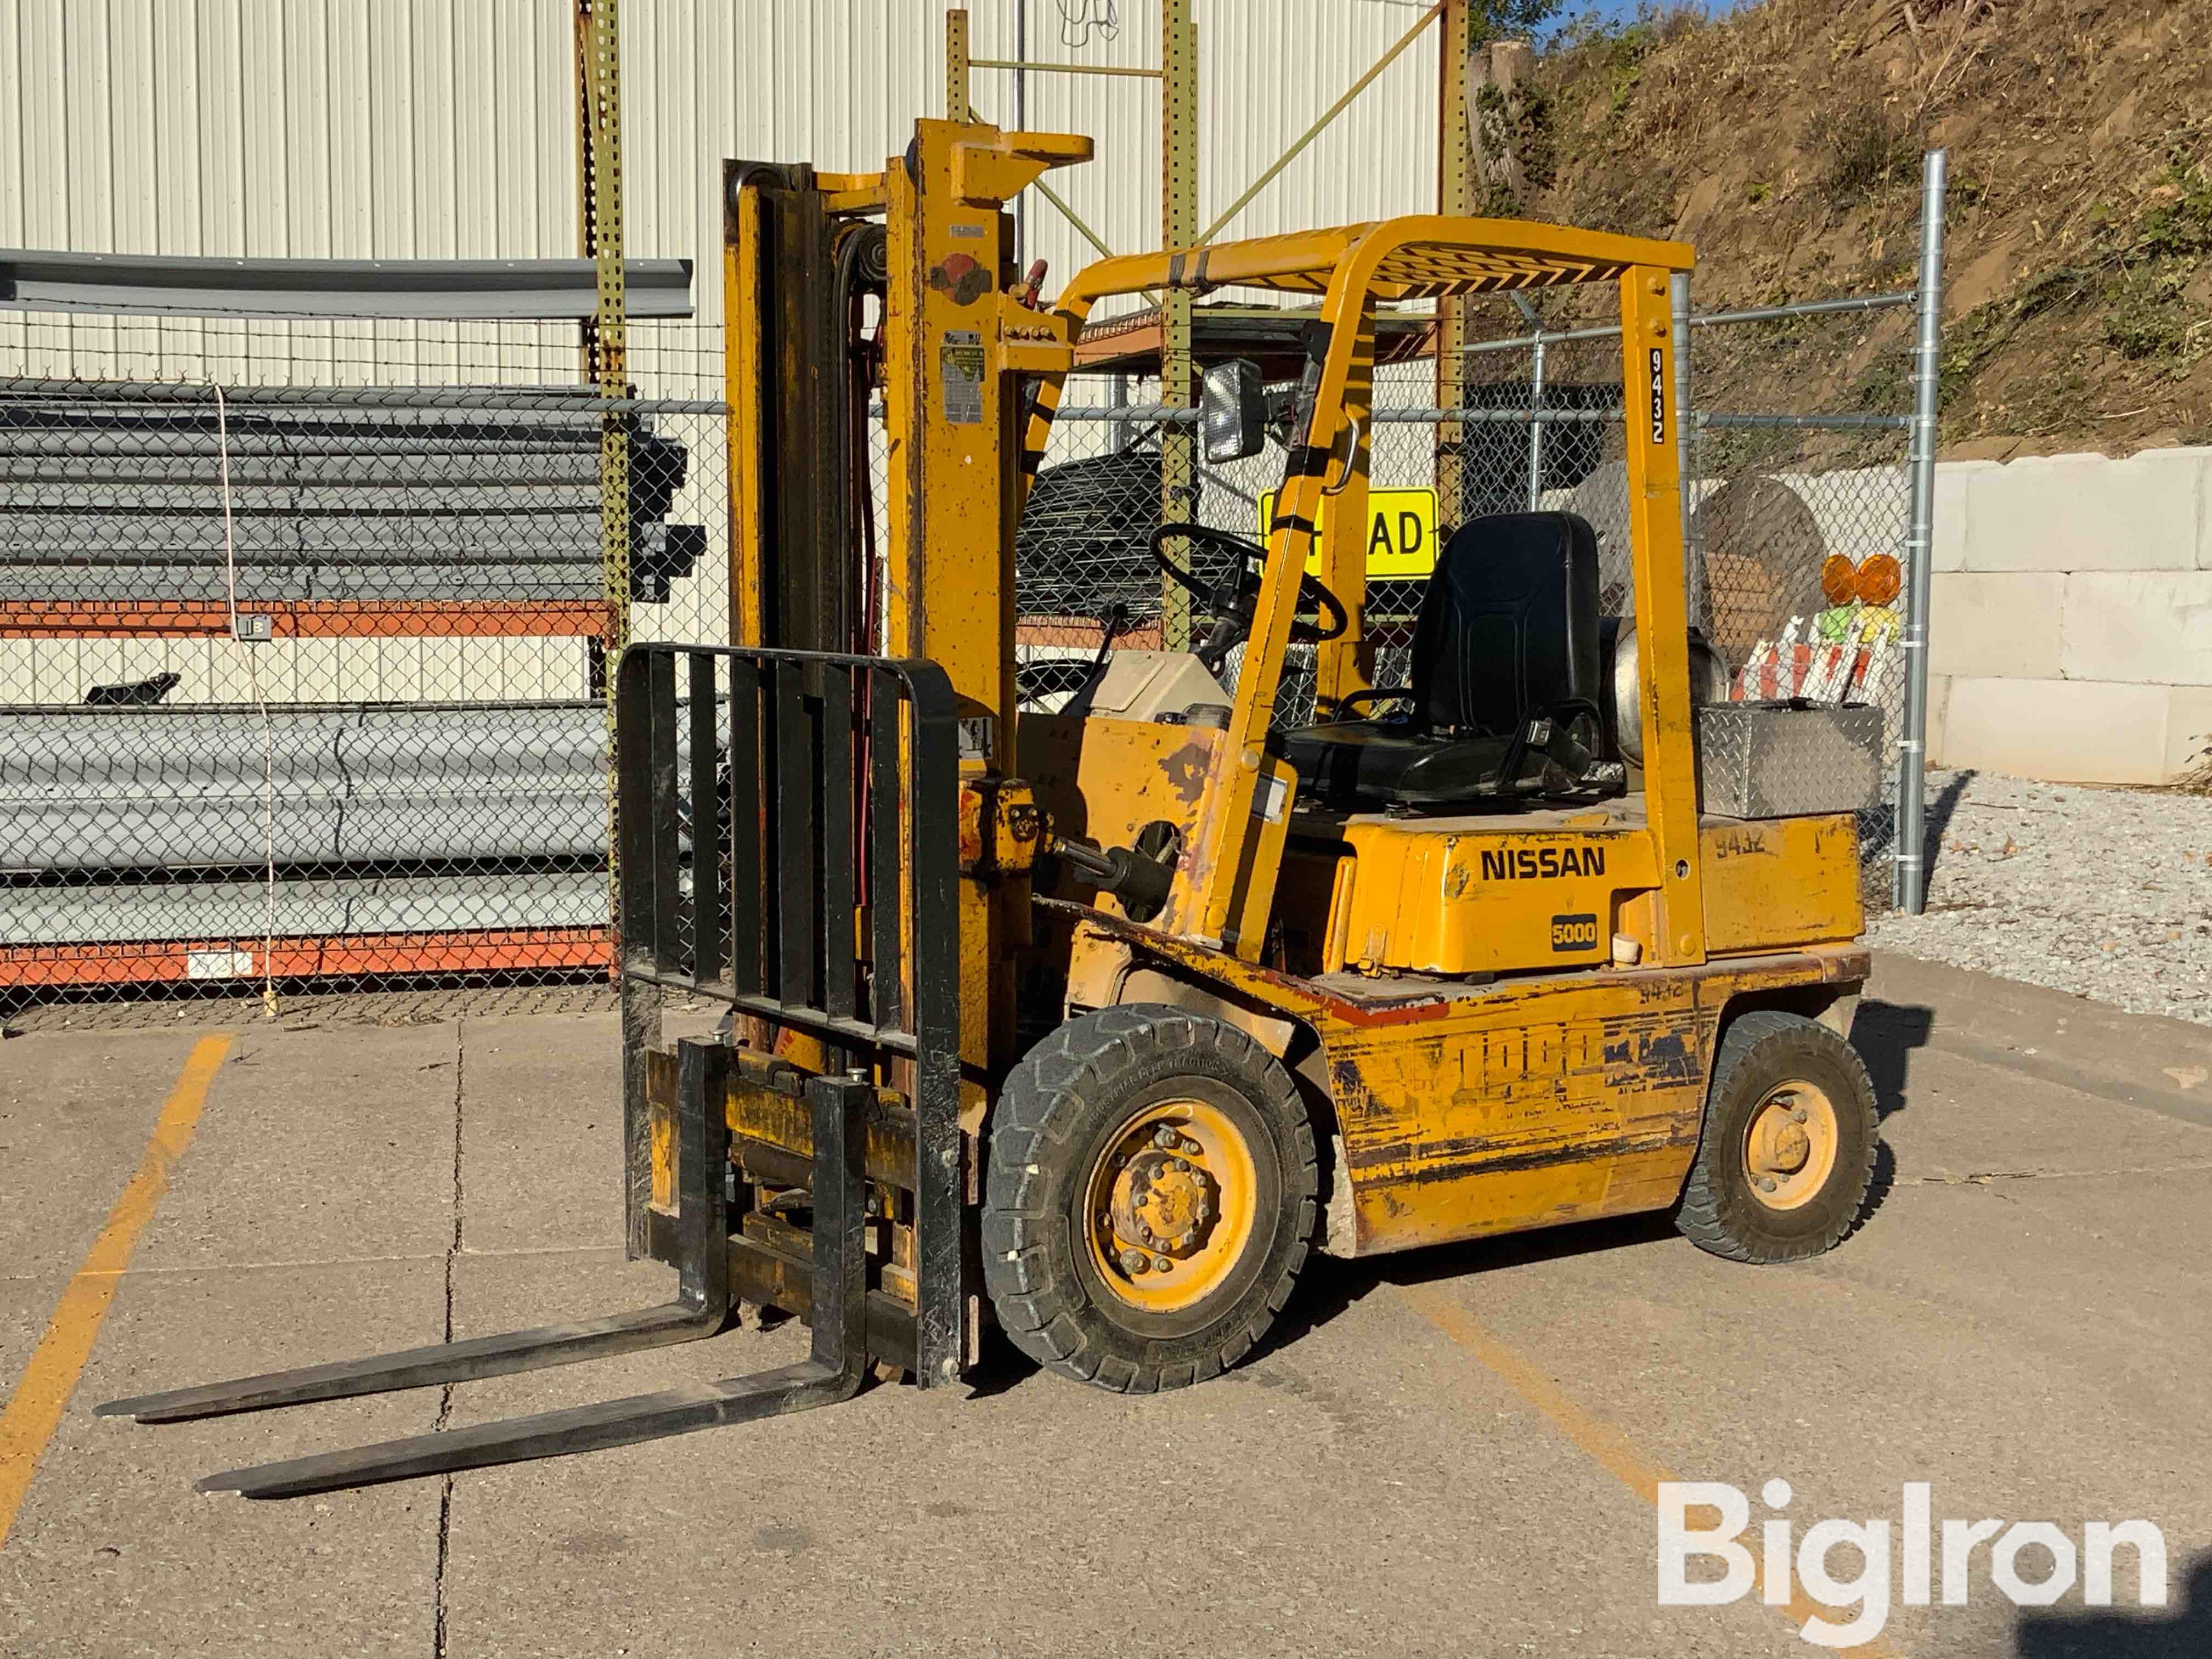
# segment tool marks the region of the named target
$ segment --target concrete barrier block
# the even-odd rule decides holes
[[[2207,457],[2197,469],[2197,565],[2199,568],[2212,569],[2212,452],[2199,451]]]
[[[2065,576],[2059,672],[2069,678],[2191,685],[2212,685],[2212,571],[2081,573]]]
[[[1944,713],[1944,763],[2051,781],[2142,784],[2163,782],[2169,774],[2166,738],[2170,691],[2164,686],[2070,680],[1958,678],[1949,686]]]
[[[2150,451],[2119,462],[2096,454],[2026,459],[1972,475],[1966,481],[1968,540],[1966,568],[2001,571],[2158,570],[2199,568],[2203,532],[2201,514],[2208,450]]]
[[[2171,777],[2177,779],[2212,769],[2212,686],[2178,686],[2171,689],[2166,763]]]
[[[1936,572],[1930,593],[1929,672],[1975,678],[2060,678],[2062,597],[2068,578],[2053,573]],[[2122,678],[2127,676],[2105,675],[2094,678]]]
[[[2127,465],[2137,467],[2154,480],[2153,489],[2163,499],[2175,499],[2182,501],[2187,524],[2193,526],[2197,568],[2212,570],[2212,447],[2197,446],[2146,450],[2131,458]]]
[[[1945,722],[1951,681],[1948,676],[1931,672],[1928,679],[1925,763],[1929,766],[1947,766],[1952,763],[1947,757]]]
[[[1940,572],[1967,569],[1970,542],[1970,493],[1972,482],[1978,475],[2002,471],[2002,465],[1996,461],[1977,460],[1939,463],[1936,470],[1934,504],[1934,536],[1931,550],[1932,569]]]

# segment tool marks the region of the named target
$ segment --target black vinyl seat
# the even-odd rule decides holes
[[[1600,656],[1596,539],[1589,523],[1571,512],[1492,515],[1470,521],[1453,534],[1439,557],[1416,619],[1407,687],[1372,696],[1385,714],[1279,732],[1271,744],[1298,772],[1302,795],[1339,808],[1389,806],[1434,810],[1492,798],[1614,794],[1626,781],[1619,763],[1599,760],[1604,744],[1599,708]]]

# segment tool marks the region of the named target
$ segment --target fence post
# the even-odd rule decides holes
[[[1468,94],[1469,0],[1447,0],[1439,18],[1438,136],[1438,214],[1453,216],[1474,216],[1474,170]],[[1468,303],[1463,297],[1444,297],[1436,301],[1434,404],[1440,410],[1455,410],[1464,406]],[[1464,516],[1466,496],[1464,484],[1465,448],[1469,429],[1457,422],[1441,422],[1432,432],[1433,476],[1442,521],[1455,526]]]
[[[969,17],[966,8],[952,8],[945,15],[945,119],[964,123],[974,119],[969,97]]]
[[[1533,513],[1541,509],[1545,423],[1540,418],[1546,385],[1546,340],[1539,312],[1523,292],[1514,289],[1510,296],[1530,330],[1531,357],[1528,460],[1529,475],[1525,496],[1526,511]]]
[[[1531,382],[1531,416],[1528,449],[1529,477],[1527,494],[1527,509],[1532,513],[1540,510],[1542,505],[1545,422],[1538,416],[1543,410],[1546,383],[1546,341],[1540,326],[1535,332],[1532,352]]]
[[[1198,234],[1198,29],[1191,16],[1191,0],[1164,0],[1162,7],[1163,247],[1184,249],[1204,240]],[[1192,348],[1192,289],[1178,286],[1165,289],[1159,306],[1162,331],[1160,402],[1170,408],[1192,408],[1198,403]],[[1194,431],[1180,424],[1162,428],[1160,518],[1163,522],[1193,521],[1197,516],[1197,443]],[[1161,647],[1172,652],[1188,649],[1190,642],[1190,596],[1177,583],[1162,574]],[[1194,568],[1192,545],[1185,539],[1175,551],[1187,568]]]
[[[576,14],[579,82],[580,231],[584,253],[595,260],[597,310],[585,331],[586,369],[604,399],[628,398],[626,267],[623,212],[618,0],[583,0]],[[611,408],[601,415],[600,485],[604,584],[608,620],[602,654],[610,746],[613,737],[614,666],[628,641],[631,598],[629,431],[634,416]],[[611,812],[614,785],[611,774],[608,788]]]
[[[1906,615],[1902,641],[1906,669],[1905,731],[1899,741],[1894,897],[1899,908],[1910,915],[1922,914],[1925,902],[1924,785],[1928,683],[1928,629],[1932,580],[1932,534],[1941,350],[1942,270],[1948,152],[1939,148],[1924,155],[1920,262],[1917,292],[1917,338],[1913,367],[1914,401],[1910,453],[1911,516],[1906,544]]]

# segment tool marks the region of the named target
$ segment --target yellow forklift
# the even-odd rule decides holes
[[[1668,278],[1692,265],[1687,246],[1532,223],[1423,216],[1103,261],[1042,310],[1016,283],[1006,204],[1049,168],[1088,159],[1085,138],[928,120],[879,175],[735,162],[725,167],[732,491],[732,646],[633,645],[616,676],[628,1246],[678,1269],[676,1299],[648,1310],[112,1403],[103,1412],[159,1421],[497,1375],[714,1334],[744,1301],[793,1311],[813,1327],[809,1359],[765,1373],[210,1476],[201,1487],[273,1497],[623,1443],[835,1401],[890,1371],[940,1387],[975,1364],[989,1325],[1047,1369],[1118,1392],[1177,1389],[1232,1366],[1269,1328],[1312,1249],[1346,1257],[1664,1209],[1700,1247],[1745,1262],[1792,1261],[1834,1246],[1860,1214],[1875,1142],[1873,1091],[1845,1034],[1865,975],[1856,823],[1879,748],[1857,710],[1695,703],[1677,477]],[[1159,525],[1152,552],[1209,625],[1196,651],[1111,651],[1060,708],[1024,710],[1017,683],[1014,535],[1087,316],[1107,298],[1245,289],[1316,301],[1266,545],[1194,524]],[[1371,684],[1362,538],[1318,526],[1363,524],[1377,306],[1595,283],[1619,300],[1634,627],[1599,617],[1595,537],[1567,512],[1476,518],[1449,537],[1421,605],[1404,685]],[[1235,367],[1210,378],[1203,446],[1218,461],[1260,453],[1272,409],[1257,376]],[[1274,715],[1290,647],[1311,647],[1319,720],[1287,728]],[[664,1042],[659,1010],[670,992],[727,1009],[720,1039]],[[1819,788],[1761,774],[1784,751],[1820,756]],[[871,401],[881,397],[888,482],[872,493]]]

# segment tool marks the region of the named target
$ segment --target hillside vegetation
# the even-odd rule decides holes
[[[1571,29],[1546,52],[1504,114],[1522,182],[1510,205],[1533,216],[1693,241],[1701,310],[1911,287],[1915,276],[1921,150],[1941,144],[1952,156],[1943,390],[1945,453],[1991,455],[2212,442],[2212,5],[2171,0],[1766,0],[1718,19],[1690,9],[1650,13],[1629,25]],[[1909,344],[1910,319],[1893,313],[1854,356],[1820,366],[1832,383],[1813,393],[1829,406],[1896,407],[1895,374],[1870,372]],[[1781,385],[1808,368],[1784,354],[1772,365]]]

